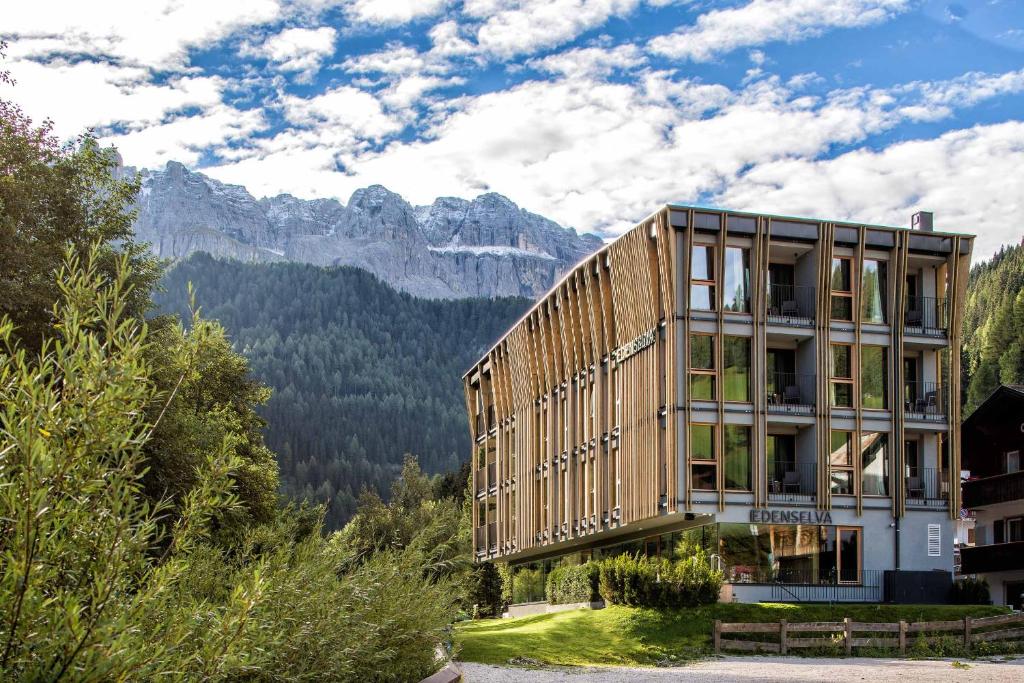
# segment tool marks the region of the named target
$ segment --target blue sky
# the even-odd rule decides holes
[[[24,2],[5,9],[0,36],[9,43],[5,63],[19,83],[0,92],[37,118],[52,117],[61,135],[72,136],[88,127],[119,149],[127,164],[155,168],[175,159],[224,181],[242,184],[257,196],[287,192],[303,197],[333,196],[345,201],[356,188],[380,182],[418,205],[444,195],[471,197],[490,190],[571,227],[613,237],[666,201],[693,202],[743,209],[904,225],[916,209],[934,210],[937,228],[978,233],[978,256],[1022,238],[1024,227],[1013,218],[1024,213],[1024,6],[1022,0],[546,0],[121,0],[105,2]]]

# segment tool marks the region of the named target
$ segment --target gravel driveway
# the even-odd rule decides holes
[[[873,681],[890,679],[906,682],[984,681],[988,683],[1019,683],[1024,680],[1024,657],[1008,661],[966,661],[955,667],[952,660],[913,660],[858,658],[854,659],[832,659],[777,657],[723,657],[693,664],[680,668],[557,668],[531,669],[461,663],[465,683],[550,683],[558,681],[608,683],[633,683],[644,681]]]

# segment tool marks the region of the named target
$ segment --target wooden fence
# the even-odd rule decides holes
[[[856,647],[897,648],[902,656],[906,654],[908,634],[914,639],[924,637],[926,641],[955,635],[968,650],[974,643],[1005,640],[1024,639],[1024,612],[1005,615],[980,618],[965,617],[959,620],[924,622],[873,623],[855,622],[847,618],[840,622],[820,622],[790,623],[786,621],[759,623],[725,623],[715,620],[713,637],[715,653],[720,653],[723,649],[781,654],[786,655],[791,649],[842,647],[848,657]],[[778,642],[723,637],[723,634],[769,634],[778,636]],[[806,637],[808,633],[827,634],[826,636]]]

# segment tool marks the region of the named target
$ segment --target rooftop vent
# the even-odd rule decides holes
[[[926,231],[933,231],[933,222],[934,214],[931,212],[920,211],[913,214],[911,224],[911,228],[915,230]]]

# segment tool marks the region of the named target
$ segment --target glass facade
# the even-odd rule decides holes
[[[831,405],[837,407],[853,407],[853,386],[851,346],[842,344],[833,344],[831,348],[832,358],[832,374],[830,386],[830,395]]]
[[[853,321],[853,305],[851,275],[851,258],[837,257],[832,260],[831,278],[831,316],[832,320]]]
[[[738,247],[727,247],[725,251],[725,267],[723,293],[723,310],[737,312],[750,312],[750,279],[749,250]]]
[[[888,407],[887,396],[887,349],[883,347],[866,345],[861,347],[861,380],[860,384],[862,407],[868,409],[884,409]]]
[[[690,386],[691,398],[695,400],[717,400],[714,344],[715,337],[711,335],[695,334],[690,336]]]
[[[724,399],[728,401],[747,402],[751,400],[750,394],[751,360],[751,339],[747,337],[723,336],[723,375]]]
[[[862,495],[889,496],[889,473],[888,434],[873,432],[861,432],[862,483]]]
[[[715,250],[713,246],[699,245],[693,245],[691,252],[691,269],[690,308],[704,310],[715,310]]]
[[[886,294],[887,262],[865,258],[863,266],[863,273],[861,287],[861,320],[865,322],[883,324],[887,323],[886,308]]]
[[[692,481],[691,485],[694,490],[717,490],[717,485],[716,473],[717,463],[715,445],[715,426],[708,424],[694,424],[690,426],[690,451]]]
[[[726,489],[747,491],[751,490],[751,429],[746,426],[727,424],[724,428],[725,454],[724,469]]]

